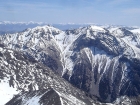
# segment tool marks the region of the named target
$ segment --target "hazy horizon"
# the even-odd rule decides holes
[[[119,25],[136,26],[140,26],[140,20],[139,22],[140,14],[140,1],[136,0],[111,0],[105,1],[107,0],[75,0],[77,1],[71,0],[54,0],[50,1],[40,0],[23,0],[25,1],[17,0],[9,0],[5,1],[1,1],[0,8],[1,18],[0,16],[0,21],[8,21],[27,22],[31,21],[38,22],[44,22],[52,24],[59,23],[74,23],[76,24],[81,23],[85,23],[102,24],[100,25],[108,24]]]

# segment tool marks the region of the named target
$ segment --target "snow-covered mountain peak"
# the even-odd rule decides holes
[[[109,28],[110,33],[117,37],[121,37],[130,36],[133,34],[132,32],[122,27],[112,27],[114,28]]]
[[[38,26],[32,29],[32,32],[42,32],[42,31],[46,33],[57,34],[58,34],[62,31],[58,29],[53,27],[54,26],[46,25],[44,26]]]
[[[93,31],[104,32],[105,32],[105,29],[101,27],[93,25],[90,25],[89,28],[90,29]]]
[[[131,32],[140,34],[140,28],[136,28],[132,30],[130,30]]]

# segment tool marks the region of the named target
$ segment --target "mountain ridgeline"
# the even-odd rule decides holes
[[[121,101],[131,100],[129,103],[130,105],[135,103],[136,105],[139,103],[138,98],[140,94],[140,36],[139,29],[130,28],[126,27],[104,27],[94,26],[90,25],[92,26],[82,27],[77,29],[67,30],[63,31],[58,29],[51,26],[39,26],[31,29],[29,28],[21,32],[12,34],[0,35],[0,58],[1,64],[0,75],[2,82],[6,77],[7,82],[11,87],[16,88],[19,92],[18,96],[17,94],[10,102],[5,105],[28,105],[33,100],[37,99],[37,105],[45,105],[56,104],[56,102],[60,104],[73,105],[86,105],[99,104],[97,100],[104,103],[121,103]],[[49,97],[47,101],[44,98]],[[48,95],[52,93],[52,96]],[[73,102],[72,100],[76,100]],[[56,100],[55,102],[52,100]]]

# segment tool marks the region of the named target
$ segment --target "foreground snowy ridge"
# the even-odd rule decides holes
[[[11,99],[12,99],[7,105],[33,105],[41,104],[46,105],[45,103],[49,102],[49,100],[46,95],[55,103],[56,103],[58,99],[60,101],[60,105],[63,105],[63,103],[66,103],[66,105],[76,105],[78,101],[84,105],[87,103],[91,104],[95,102],[86,96],[84,92],[74,87],[69,83],[46,67],[39,63],[34,59],[29,58],[31,57],[26,57],[25,54],[2,47],[0,47],[1,51],[0,56],[0,60],[1,64],[0,65],[1,69],[0,80],[1,80],[0,85],[1,85],[0,89],[1,93],[0,96],[2,100],[0,103],[1,105],[5,104]],[[57,94],[57,97],[55,94],[54,96],[56,100],[53,100],[51,96],[52,94],[47,92],[52,91],[52,93]],[[38,103],[42,96],[46,99],[42,99],[42,103]]]
[[[90,25],[92,26],[77,28],[79,29],[67,30],[63,31],[58,29],[51,26],[40,26],[30,29],[25,30],[19,33],[11,34],[0,36],[1,44],[7,48],[13,50],[17,52],[23,52],[24,56],[28,58],[33,62],[39,63],[48,68],[52,70],[59,75],[72,84],[77,87],[85,91],[92,99],[96,98],[102,102],[114,102],[119,97],[127,96],[130,101],[129,97],[137,97],[140,93],[139,86],[140,88],[140,74],[139,70],[140,66],[140,36],[139,29],[128,28],[120,27],[102,27],[96,26]],[[40,87],[35,86],[36,82],[32,83],[33,87],[32,86],[31,90],[35,90]],[[59,91],[54,91],[61,97],[60,100],[64,98],[60,96],[66,96],[62,93],[59,94]],[[32,73],[38,72],[38,69],[32,68]],[[23,82],[21,89],[23,89],[26,82]],[[9,65],[9,62],[3,61],[5,65]],[[40,80],[41,80],[45,77],[39,76]],[[19,66],[15,66],[13,72],[15,72],[15,69]],[[17,79],[15,78],[13,73],[11,78]],[[26,92],[30,90],[25,88]],[[11,54],[11,58],[15,58]],[[33,74],[31,78],[35,78]],[[46,89],[45,85],[42,89]],[[79,103],[82,101],[74,101]],[[25,71],[22,71],[18,73],[21,73]],[[70,97],[67,94],[66,97]],[[65,98],[67,100],[71,98]],[[25,78],[29,78],[28,76]]]

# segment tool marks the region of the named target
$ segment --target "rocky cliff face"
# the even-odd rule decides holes
[[[139,42],[137,38],[140,35],[136,35],[127,30],[128,31],[124,30],[117,29],[112,32],[112,33],[105,29],[95,30],[95,27],[88,27],[87,29],[83,29],[83,32],[81,36],[76,39],[70,49],[72,52],[70,58],[71,59],[73,63],[73,67],[71,77],[70,75],[69,81],[78,87],[96,96],[101,100],[105,102],[110,102],[114,101],[117,97],[123,95],[132,96],[136,96],[140,93],[139,86],[139,79],[138,79],[140,75],[139,72],[139,66],[140,62],[139,58],[140,50],[137,46],[139,46]],[[114,31],[118,31],[118,30],[122,32],[123,36],[119,33],[113,34]],[[115,35],[118,34],[117,36]]]
[[[19,33],[0,36],[1,43],[7,48],[12,49],[18,52],[23,52],[24,56],[28,58],[33,62],[39,62],[45,67],[52,70],[56,73],[64,78],[72,84],[88,93],[91,98],[96,96],[100,101],[105,102],[111,102],[115,101],[118,97],[126,95],[126,96],[130,97],[134,96],[138,96],[140,92],[140,69],[140,38],[140,34],[126,28],[119,27],[115,27],[104,28],[96,26],[90,26],[77,29],[71,30],[62,31],[53,27],[49,26],[44,26],[42,27],[37,27],[32,29],[28,29],[24,31]],[[19,74],[18,72],[15,73]]]

